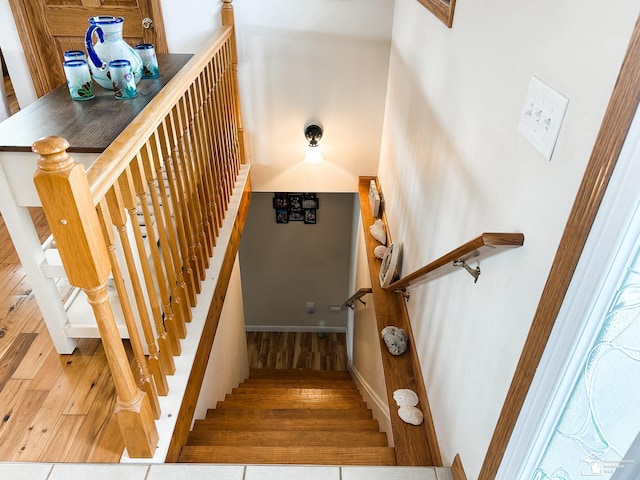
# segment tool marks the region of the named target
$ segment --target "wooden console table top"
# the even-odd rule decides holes
[[[129,100],[116,100],[112,90],[106,90],[94,82],[95,99],[85,101],[72,101],[66,84],[57,88],[26,107],[0,124],[0,151],[23,152],[31,152],[31,146],[37,139],[51,135],[61,136],[68,140],[71,146],[68,151],[72,153],[102,153],[122,131],[146,106],[154,97],[189,60],[194,55],[188,54],[157,54],[161,77],[154,79],[141,79],[137,85],[138,96]]]

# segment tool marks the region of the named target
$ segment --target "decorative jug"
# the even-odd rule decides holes
[[[90,25],[86,32],[85,39],[85,44],[93,78],[102,88],[113,90],[113,86],[108,69],[109,62],[115,60],[127,60],[131,63],[132,71],[136,84],[142,77],[142,60],[136,51],[123,40],[123,17],[103,16],[95,16],[88,19]],[[92,37],[95,32],[99,38],[94,46]]]

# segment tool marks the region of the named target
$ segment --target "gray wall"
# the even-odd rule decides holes
[[[312,329],[322,326],[346,328],[347,311],[331,312],[329,306],[339,305],[349,297],[349,275],[354,199],[354,194],[340,193],[318,193],[319,205],[316,224],[305,224],[301,222],[291,222],[287,224],[277,224],[272,203],[273,193],[254,192],[240,247],[240,263],[246,325],[248,329],[258,326]],[[312,314],[306,313],[306,302],[315,302],[316,311]]]

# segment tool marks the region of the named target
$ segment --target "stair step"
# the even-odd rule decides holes
[[[312,446],[276,447],[255,447],[219,446],[212,447],[206,446],[187,446],[182,447],[180,462],[185,463],[211,463],[294,464],[333,465],[395,465],[395,454],[393,448],[387,447],[324,447]]]
[[[298,379],[292,378],[275,379],[269,378],[262,378],[254,379],[250,378],[237,387],[241,389],[261,388],[267,386],[286,388],[325,388],[357,390],[357,388],[352,380],[318,379],[306,379],[302,378]]]
[[[337,443],[344,445],[363,447],[368,446],[388,446],[386,434],[375,431],[354,431],[348,430],[330,431],[214,431],[199,430],[191,433],[188,438],[187,445],[232,446],[265,446],[263,447],[288,445],[299,446],[333,446]]]
[[[299,408],[322,409],[367,408],[366,404],[362,399],[358,402],[354,400],[342,399],[333,399],[330,403],[325,399],[320,398],[302,399],[295,400],[288,398],[241,398],[226,396],[225,401],[217,403],[216,408],[221,409],[255,408],[266,409]]]
[[[347,418],[345,415],[345,418],[310,418],[303,421],[295,418],[290,419],[286,418],[268,418],[257,421],[255,419],[239,417],[235,419],[231,417],[219,418],[209,418],[195,421],[194,429],[223,430],[227,431],[234,430],[252,430],[277,431],[296,430],[300,431],[317,430],[342,430],[346,429],[355,430],[368,430],[379,431],[379,426],[377,421],[373,419]]]
[[[207,419],[217,419],[230,418],[234,420],[245,419],[249,421],[260,421],[272,419],[281,420],[299,419],[304,421],[312,419],[337,419],[341,420],[348,419],[372,419],[371,410],[359,408],[335,409],[298,409],[294,408],[274,409],[259,409],[249,408],[240,410],[222,409],[208,409],[206,416]]]
[[[353,381],[351,374],[347,371],[312,370],[310,369],[268,369],[251,369],[249,379],[253,380],[262,379],[273,379],[280,380],[284,379],[295,380],[307,380],[311,379],[319,381],[325,381],[329,380],[340,381]]]
[[[309,399],[313,398],[322,399],[329,399],[334,398],[363,400],[361,395],[357,390],[326,388],[293,388],[271,387],[262,387],[264,388],[250,389],[234,388],[231,394],[227,394],[227,397],[248,398],[267,398],[300,399],[298,398]]]

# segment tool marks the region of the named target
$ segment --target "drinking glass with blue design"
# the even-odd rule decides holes
[[[157,58],[155,52],[154,44],[144,43],[135,46],[134,48],[142,60],[143,67],[142,78],[159,78],[159,70]]]
[[[131,99],[137,97],[137,92],[136,85],[130,61],[123,59],[118,59],[109,62],[108,67],[115,94],[116,99]]]
[[[66,60],[63,64],[64,69],[70,94],[73,100],[89,100],[95,97],[92,81],[87,62],[84,60]]]
[[[68,50],[63,53],[64,61],[71,60],[82,60],[87,61],[86,55],[84,51],[82,50]]]

